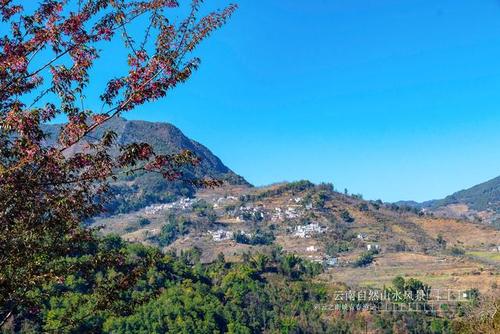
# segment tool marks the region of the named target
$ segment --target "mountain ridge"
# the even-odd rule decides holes
[[[150,144],[158,154],[173,154],[183,150],[189,150],[200,158],[200,164],[196,166],[191,166],[184,168],[183,173],[189,178],[198,178],[209,177],[222,180],[232,185],[252,186],[244,178],[234,172],[221,161],[215,154],[202,144],[189,138],[178,128],[170,123],[162,122],[151,122],[139,120],[127,120],[121,116],[111,120],[90,134],[89,138],[100,138],[105,131],[112,130],[117,134],[116,144],[124,145],[136,142],[144,142]],[[133,211],[154,203],[169,202],[175,200],[180,196],[193,196],[196,191],[194,186],[181,181],[172,182],[163,179],[160,175],[146,172],[141,172],[134,175],[119,177],[117,181],[112,183],[113,198],[107,208],[108,214],[113,214]],[[63,124],[47,124],[42,128],[49,135],[46,141],[46,145],[53,146],[57,144],[57,137]],[[84,144],[93,139],[88,139],[73,148],[73,152],[78,151]],[[117,154],[118,148],[111,150],[110,154]]]
[[[398,205],[411,207],[431,212],[438,215],[456,218],[464,218],[483,221],[490,223],[494,223],[500,220],[500,176],[470,187],[456,192],[441,199],[427,201],[423,202],[407,201],[399,201],[394,204]]]

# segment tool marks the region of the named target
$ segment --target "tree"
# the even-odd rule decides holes
[[[257,255],[253,257],[252,261],[254,265],[255,269],[256,269],[261,273],[265,272],[267,264],[269,263],[269,258],[267,255],[263,254],[257,254]]]
[[[238,243],[252,245],[268,245],[272,244],[275,239],[274,235],[271,231],[267,232],[262,231],[258,228],[255,233],[252,235],[247,234],[241,231],[236,232],[232,238]]]
[[[189,226],[191,223],[184,218],[175,215],[171,213],[168,216],[166,222],[162,227],[158,236],[151,239],[157,241],[160,246],[164,247],[169,245],[175,241],[181,236],[184,235],[188,232]]]
[[[340,213],[340,215],[343,221],[347,223],[351,223],[355,221],[355,220],[348,211],[344,209]]]
[[[363,252],[359,257],[354,263],[354,266],[357,267],[362,267],[366,266],[370,264],[374,261],[374,254],[378,254],[377,253],[376,251],[366,251],[368,252]]]
[[[201,200],[193,204],[192,208],[194,212],[199,216],[197,217],[204,217],[209,223],[213,223],[217,220],[217,216],[214,209],[212,205],[208,203],[204,200]]]
[[[81,228],[82,222],[100,212],[108,197],[108,182],[119,174],[129,174],[141,171],[159,173],[169,180],[181,179],[199,185],[218,185],[219,181],[185,179],[182,173],[183,166],[199,163],[199,159],[187,151],[169,155],[158,155],[148,144],[140,143],[120,146],[113,131],[101,129],[108,121],[145,103],[165,97],[169,91],[187,80],[198,67],[201,60],[190,55],[198,44],[226,22],[236,7],[232,5],[198,19],[201,0],[193,0],[187,18],[177,23],[166,18],[170,9],[180,5],[174,0],[109,0],[67,1],[45,0],[32,12],[22,6],[22,1],[0,0],[0,15],[3,35],[0,40],[0,208],[0,326],[14,314],[37,309],[37,296],[28,292],[48,282],[61,281],[74,268],[70,266],[54,266],[54,260],[69,255],[75,247],[93,238],[93,231]],[[119,34],[123,36],[124,46],[128,52],[128,72],[108,81],[101,95],[102,111],[94,111],[85,107],[85,92],[91,79],[90,70],[107,44]],[[67,118],[54,145],[47,145],[50,135],[44,128],[45,123],[53,121]],[[127,28],[137,17],[148,17],[148,22],[141,36],[131,35]],[[101,259],[97,261],[120,261],[118,257],[109,260]]]
[[[392,284],[395,289],[399,292],[404,292],[405,290],[405,279],[401,276],[397,276],[392,280]]]
[[[151,221],[148,219],[143,217],[138,220],[138,225],[141,227],[147,226],[147,225],[151,224]]]
[[[442,234],[438,234],[437,237],[436,242],[437,240],[438,245],[443,249],[447,248],[446,247],[446,243],[447,244],[446,240],[444,239]]]

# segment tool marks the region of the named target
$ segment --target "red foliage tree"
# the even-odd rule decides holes
[[[106,199],[109,180],[120,173],[132,173],[142,170],[159,173],[171,181],[182,178],[180,170],[184,164],[197,164],[197,158],[188,152],[172,155],[157,155],[147,143],[136,143],[119,148],[119,155],[109,154],[110,149],[117,145],[114,141],[116,134],[107,130],[98,138],[94,138],[97,129],[110,120],[147,102],[165,97],[169,90],[188,79],[199,64],[199,59],[190,56],[191,51],[212,32],[226,22],[235,9],[234,5],[198,18],[201,0],[193,0],[187,17],[174,25],[167,17],[169,9],[180,6],[176,0],[43,0],[32,13],[22,7],[22,1],[0,0],[0,16],[4,32],[0,38],[0,294],[2,319],[7,319],[18,307],[37,304],[28,293],[33,287],[51,280],[61,279],[69,268],[53,268],[50,263],[53,259],[67,255],[78,242],[94,237],[92,231],[81,228],[81,222],[100,212]],[[81,101],[90,81],[90,71],[101,52],[97,46],[112,40],[121,33],[128,53],[128,72],[118,77],[110,79],[100,97],[105,111],[97,112],[83,108]],[[41,126],[58,116],[63,115],[67,120],[54,147],[46,145],[47,135]],[[148,23],[140,40],[131,36],[126,29],[137,17],[148,17]],[[213,184],[217,181],[190,181]],[[41,101],[52,101],[40,106]]]

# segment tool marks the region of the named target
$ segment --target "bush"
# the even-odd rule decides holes
[[[252,236],[250,236],[240,231],[236,233],[233,237],[233,238],[236,242],[241,244],[256,245],[268,245],[272,244],[275,239],[274,233],[270,232],[263,232],[259,230],[257,230],[255,234]]]
[[[374,259],[374,254],[378,253],[377,252],[369,251],[370,252],[365,252],[361,254],[359,258],[354,262],[354,266],[357,267],[363,267],[368,265],[372,263]]]
[[[340,214],[342,220],[347,223],[351,223],[355,221],[355,220],[347,210],[342,210]]]
[[[161,228],[160,235],[156,239],[161,247],[167,246],[174,242],[178,237],[187,233],[188,231],[188,225],[191,224],[182,217],[177,217],[172,214],[168,216],[166,224]]]
[[[446,247],[446,243],[447,243],[446,241],[441,234],[438,234],[437,238],[436,240],[439,246],[443,249],[447,248]]]
[[[367,203],[364,202],[358,205],[358,209],[363,212],[365,212],[369,211],[369,207]]]
[[[139,226],[143,227],[148,225],[152,223],[151,222],[149,219],[142,217],[144,218],[139,219],[138,224]]]
[[[397,252],[404,252],[408,250],[408,248],[407,243],[403,240],[401,240],[395,244],[394,245],[394,250]]]
[[[199,216],[197,217],[202,217],[206,218],[211,224],[217,220],[217,216],[214,210],[212,205],[203,200],[201,200],[193,204],[192,208],[194,212]]]
[[[450,251],[451,255],[456,256],[463,256],[465,254],[465,250],[456,246],[455,246],[450,249]]]
[[[335,242],[329,242],[326,244],[325,251],[327,255],[331,256],[335,256],[339,253],[348,252],[352,247],[351,243],[347,241],[343,241]]]

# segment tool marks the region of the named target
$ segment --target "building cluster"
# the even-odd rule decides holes
[[[241,206],[240,208],[236,209],[234,213],[233,213],[237,220],[241,222],[250,221],[262,221],[265,219],[266,215],[266,211],[264,206],[249,207],[245,206]]]
[[[380,250],[380,246],[377,244],[368,244],[367,246],[367,250],[370,251],[376,251]]]
[[[303,213],[299,206],[295,205],[291,205],[284,208],[276,207],[272,215],[271,220],[271,221],[276,222],[280,222],[286,220],[292,220],[300,218],[303,214]]]
[[[146,215],[152,216],[164,211],[172,210],[173,209],[186,210],[191,208],[194,203],[198,201],[197,199],[185,198],[181,198],[181,199],[175,202],[163,204],[159,204],[151,205],[145,208],[144,211]]]
[[[313,236],[314,235],[321,234],[325,233],[328,229],[327,227],[323,227],[321,226],[317,223],[310,223],[312,224],[305,225],[301,225],[296,227],[294,235],[295,237],[304,238],[309,238]]]

